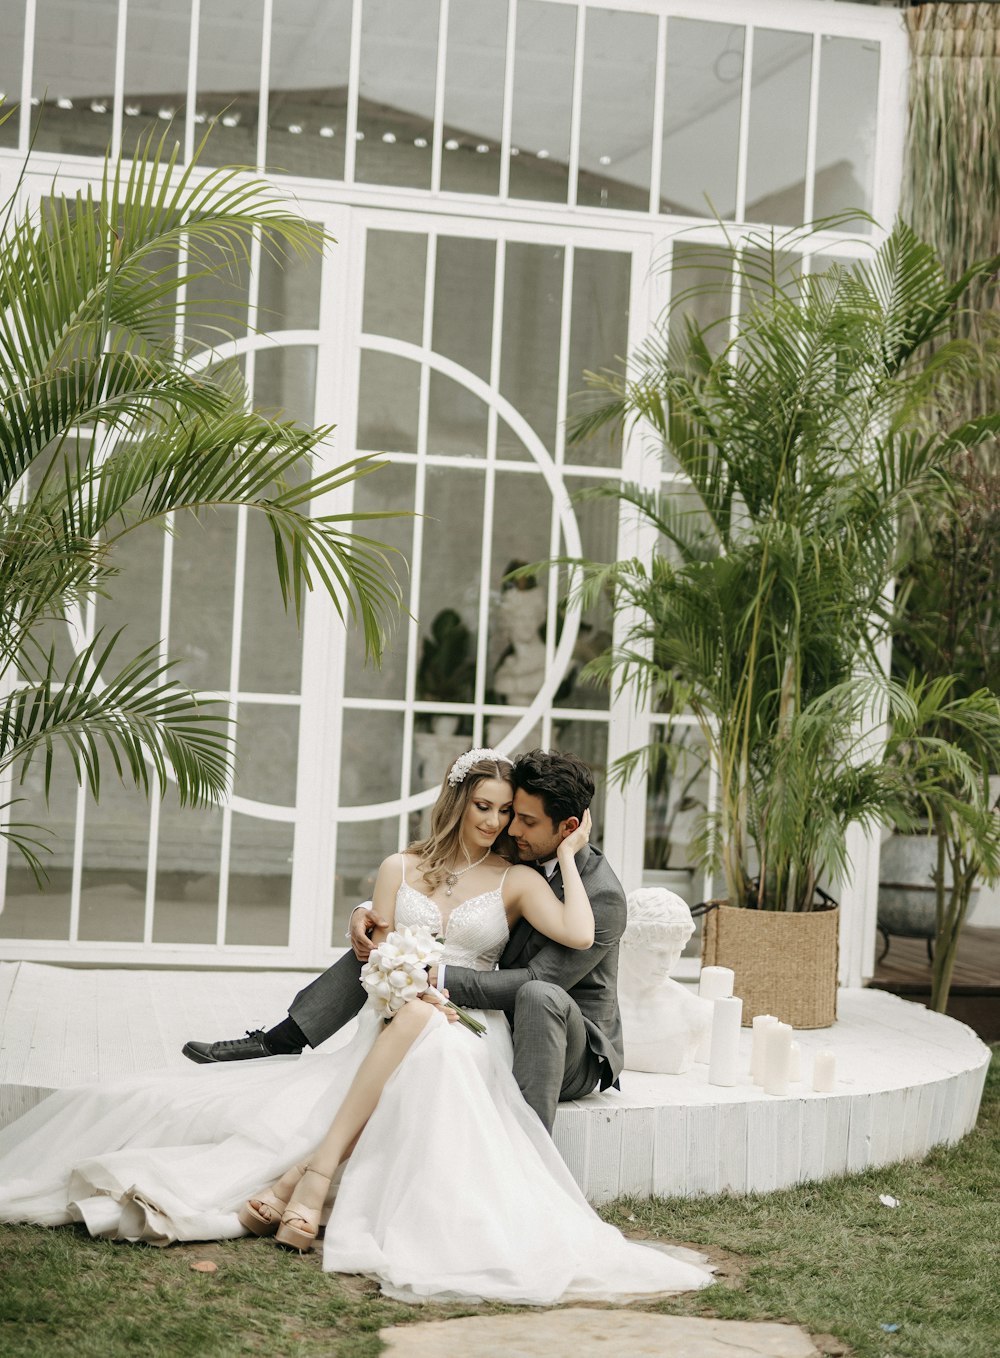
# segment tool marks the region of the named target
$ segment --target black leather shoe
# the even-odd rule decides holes
[[[265,1044],[263,1030],[248,1031],[245,1037],[236,1039],[205,1043],[193,1041],[185,1044],[182,1049],[183,1054],[191,1060],[198,1064],[265,1058],[275,1054]]]

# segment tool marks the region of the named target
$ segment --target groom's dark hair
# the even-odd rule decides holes
[[[592,802],[595,791],[594,779],[588,766],[579,758],[572,754],[536,749],[517,756],[513,765],[513,777],[515,788],[540,798],[547,814],[555,826],[570,817],[581,818]]]

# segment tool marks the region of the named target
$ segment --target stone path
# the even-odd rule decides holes
[[[666,1354],[673,1358],[820,1358],[820,1353],[802,1327],[771,1322],[753,1322],[666,1316],[621,1310],[568,1307],[556,1311],[473,1317],[392,1327],[380,1331],[386,1358],[520,1358],[661,1358]]]

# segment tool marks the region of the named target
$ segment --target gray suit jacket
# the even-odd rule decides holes
[[[529,980],[542,980],[562,987],[577,1004],[584,1018],[590,1047],[600,1064],[602,1090],[615,1082],[624,1065],[622,1031],[617,992],[619,942],[626,926],[626,898],[621,885],[600,851],[588,844],[576,854],[576,862],[595,917],[595,943],[587,950],[572,949],[551,941],[522,919],[516,924],[499,962],[500,970],[484,972],[448,965],[445,983],[454,1003],[464,1006],[513,1012],[517,991]],[[549,884],[561,900],[564,891],[558,866]]]

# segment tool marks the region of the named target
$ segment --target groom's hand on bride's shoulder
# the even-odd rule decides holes
[[[376,928],[386,927],[387,923],[371,909],[371,903],[367,902],[355,907],[351,917],[349,931],[349,940],[353,951],[359,961],[366,962],[372,950],[371,934]]]

